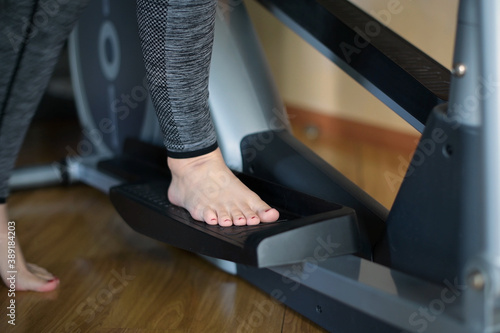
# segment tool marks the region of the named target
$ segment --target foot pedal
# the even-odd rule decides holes
[[[167,191],[169,180],[122,185],[111,189],[110,194],[111,201],[121,216],[135,231],[169,244],[195,253],[258,267],[266,267],[294,263],[307,259],[322,261],[329,257],[357,253],[360,248],[360,237],[355,212],[350,208],[335,204],[255,178],[237,173],[238,178],[265,201],[280,212],[280,220],[272,223],[261,223],[255,226],[235,226],[227,227],[213,226],[192,219],[186,210],[170,203],[167,198]]]

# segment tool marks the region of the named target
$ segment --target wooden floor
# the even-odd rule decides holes
[[[2,315],[0,319],[0,332],[104,332],[108,333],[163,332],[324,332],[321,328],[268,296],[243,280],[220,271],[193,254],[164,245],[133,232],[115,212],[106,195],[84,185],[75,186],[48,188],[14,193],[9,201],[11,217],[16,223],[17,240],[29,260],[47,268],[61,279],[60,289],[46,294],[27,292],[16,292],[16,327],[9,325],[4,312],[8,304],[7,288],[0,286]],[[320,139],[308,140],[301,128],[297,127],[296,134],[326,159],[386,206],[391,206],[399,183],[386,180],[388,172],[397,176],[401,157],[408,158],[410,151],[397,151],[343,138],[326,142]],[[67,154],[66,146],[75,147],[80,131],[72,121],[48,126],[39,123],[31,130],[19,161],[20,165],[57,160]]]

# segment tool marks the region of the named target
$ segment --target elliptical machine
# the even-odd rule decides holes
[[[133,1],[92,1],[72,36],[70,44],[72,76],[84,138],[77,147],[76,156],[68,157],[64,171],[68,179],[81,181],[109,193],[115,206],[126,222],[140,232],[209,257],[228,271],[240,276],[327,329],[336,332],[498,332],[499,265],[500,249],[497,245],[500,189],[500,133],[499,55],[500,49],[500,4],[493,0],[461,0],[454,67],[451,73],[382,25],[376,38],[363,39],[357,28],[375,20],[348,2],[329,0],[308,1],[264,0],[260,2],[416,128],[424,132],[392,209],[388,211],[337,171],[296,140],[291,134],[285,113],[243,4],[222,3],[218,13],[210,85],[210,106],[223,156],[231,169],[242,173],[241,179],[277,206],[287,221],[253,227],[221,229],[193,222],[186,213],[167,202],[164,189],[169,179],[162,153],[160,133],[144,83],[144,73],[134,19],[135,5]],[[360,52],[346,52],[346,45],[356,46],[356,40],[364,46]]]

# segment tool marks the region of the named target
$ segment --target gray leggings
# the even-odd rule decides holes
[[[169,156],[179,158],[198,156],[213,151],[217,146],[215,133],[208,108],[208,79],[214,31],[216,0],[137,0],[137,10],[139,30],[151,97],[164,135],[164,142]]]
[[[151,95],[163,133],[168,155],[177,158],[197,156],[213,151],[217,146],[215,133],[208,111],[208,75],[213,35],[216,0],[137,0],[138,18],[140,34]],[[30,122],[45,90],[63,45],[77,20],[89,0],[0,0],[0,203],[4,202],[9,194],[8,181],[20,148]]]

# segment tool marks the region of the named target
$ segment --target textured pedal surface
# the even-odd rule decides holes
[[[211,226],[192,219],[186,210],[171,204],[167,198],[168,180],[124,185],[111,189],[110,196],[115,207],[126,222],[135,230],[150,237],[196,253],[258,267],[266,267],[299,262],[308,258],[323,259],[327,257],[357,252],[360,247],[359,231],[354,211],[350,208],[331,203],[254,178],[238,174],[242,181],[280,212],[280,219],[273,223],[264,223],[254,226],[233,226],[229,227]]]

